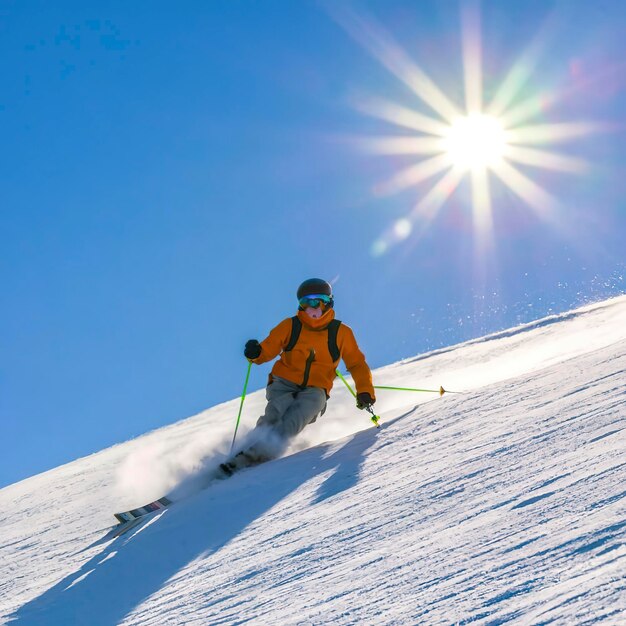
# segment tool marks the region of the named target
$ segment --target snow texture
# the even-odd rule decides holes
[[[376,431],[342,386],[336,385],[327,413],[308,429],[286,456],[205,488],[206,476],[226,455],[238,406],[238,398],[181,422],[0,490],[0,621],[23,625],[304,624],[626,624],[626,296],[384,367],[375,372],[375,384],[454,389],[465,393],[444,395],[380,391],[377,406],[383,427]],[[174,489],[181,501],[120,538],[102,541],[114,521],[112,513],[158,498]],[[242,437],[251,429],[265,402],[262,390],[246,399]]]

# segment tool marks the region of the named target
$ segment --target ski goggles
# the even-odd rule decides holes
[[[323,305],[326,306],[330,305],[331,301],[331,297],[324,295],[319,295],[311,295],[305,296],[299,300],[299,305],[304,308],[317,308]]]

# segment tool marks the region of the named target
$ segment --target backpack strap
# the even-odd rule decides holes
[[[340,360],[341,354],[337,342],[337,336],[339,328],[342,322],[334,318],[329,324],[327,328],[328,334],[328,348],[333,362]]]
[[[302,328],[302,323],[297,316],[292,316],[292,322],[291,335],[289,340],[286,346],[283,351],[286,352],[291,351],[295,346],[297,342],[301,332]]]

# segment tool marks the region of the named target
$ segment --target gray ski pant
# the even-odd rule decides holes
[[[303,389],[296,384],[282,378],[273,376],[273,381],[266,387],[266,397],[268,402],[264,415],[257,420],[257,427],[266,426],[271,428],[282,437],[286,439],[292,438],[299,433],[309,424],[315,421],[319,415],[325,411],[327,399],[325,390],[318,387],[307,387]]]
[[[266,388],[267,405],[264,414],[258,419],[256,428],[251,434],[251,439],[255,442],[246,449],[241,451],[226,463],[232,472],[253,465],[278,457],[283,453],[290,440],[325,411],[327,399],[325,389],[314,387],[303,388],[280,377],[273,377],[273,381]]]

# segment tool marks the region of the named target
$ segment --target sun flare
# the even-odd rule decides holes
[[[584,159],[547,149],[551,144],[561,144],[605,129],[602,125],[592,122],[538,123],[533,120],[544,116],[550,105],[558,100],[557,94],[540,94],[519,100],[519,95],[538,63],[542,46],[535,40],[510,70],[489,102],[483,103],[482,50],[480,15],[477,3],[462,5],[461,26],[465,95],[465,107],[459,107],[437,85],[376,22],[348,9],[333,9],[334,18],[392,74],[407,86],[419,100],[420,108],[410,108],[382,98],[361,98],[353,103],[360,112],[392,125],[396,131],[392,135],[357,139],[360,147],[375,154],[396,157],[416,157],[415,161],[375,187],[375,193],[380,196],[396,194],[435,180],[430,189],[424,192],[407,215],[395,222],[372,244],[372,253],[376,256],[386,253],[393,245],[424,232],[465,178],[470,181],[472,216],[476,247],[486,246],[493,238],[491,179],[495,178],[526,204],[543,220],[556,224],[558,203],[554,196],[531,178],[524,170],[537,168],[578,175],[589,167]]]

